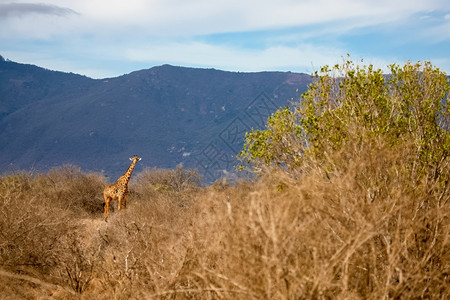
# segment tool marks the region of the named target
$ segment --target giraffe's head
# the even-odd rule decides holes
[[[141,158],[136,155],[134,155],[134,156],[129,158],[130,160],[136,163],[142,159],[143,158]]]

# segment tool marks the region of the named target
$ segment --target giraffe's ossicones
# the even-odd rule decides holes
[[[105,204],[104,208],[105,220],[107,220],[109,213],[109,205],[112,200],[118,200],[118,209],[120,212],[122,204],[124,209],[126,206],[126,197],[128,193],[128,183],[130,179],[135,166],[142,158],[140,158],[136,155],[130,158],[132,162],[129,167],[125,174],[120,177],[119,178],[116,183],[106,186],[103,193]]]

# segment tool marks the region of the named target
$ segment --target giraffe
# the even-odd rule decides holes
[[[120,177],[119,178],[116,183],[106,186],[103,192],[104,199],[105,203],[104,210],[105,220],[106,222],[109,214],[109,205],[111,200],[118,199],[118,210],[120,211],[122,203],[124,208],[126,208],[126,197],[128,193],[128,183],[130,179],[135,166],[142,158],[140,158],[136,155],[132,156],[130,159],[132,162],[129,167],[125,174]]]

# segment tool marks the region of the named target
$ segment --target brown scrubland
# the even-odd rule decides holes
[[[194,170],[186,170],[180,167],[174,170],[149,169],[137,174],[131,179],[128,209],[118,212],[112,211],[108,222],[103,221],[102,191],[107,182],[101,174],[83,173],[75,166],[64,166],[42,174],[18,173],[3,176],[0,180],[0,294],[2,299],[32,298],[41,299],[289,299],[376,299],[387,298],[410,299],[415,298],[446,299],[450,297],[450,217],[448,185],[416,180],[416,170],[406,163],[411,153],[375,142],[347,149],[329,158],[338,168],[331,174],[312,164],[300,177],[279,171],[248,181],[238,182],[231,186],[221,181],[209,187],[199,187],[199,177]]]

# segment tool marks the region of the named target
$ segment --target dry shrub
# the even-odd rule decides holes
[[[0,181],[0,187],[1,191],[0,198],[0,264],[9,267],[15,267],[31,266],[40,268],[44,271],[55,264],[55,257],[54,250],[57,245],[60,235],[65,233],[67,229],[66,218],[69,214],[57,207],[53,207],[48,199],[39,197],[34,191],[33,186],[33,177],[29,174],[23,173],[2,177]]]
[[[186,249],[191,236],[192,210],[184,205],[178,205],[180,201],[175,201],[163,191],[157,196],[152,192],[153,198],[148,194],[139,194],[135,192],[130,195],[130,204],[126,210],[122,210],[118,213],[111,215],[109,221],[99,228],[98,232],[101,239],[101,249],[100,254],[103,260],[97,274],[102,287],[95,291],[96,295],[100,295],[105,297],[112,296],[120,298],[143,298],[147,295],[164,291],[178,275],[178,271],[181,267]],[[87,295],[91,295],[89,290]]]
[[[234,187],[221,192],[213,190],[198,203],[204,208],[196,218],[194,244],[190,261],[183,271],[176,288],[168,291],[166,295],[211,299],[221,298],[234,299],[354,298],[365,299],[396,298],[448,298],[450,294],[448,277],[450,266],[448,183],[418,181],[414,170],[407,162],[412,154],[406,149],[393,149],[380,143],[375,142],[351,149],[329,158],[335,164],[334,174],[327,174],[321,167],[312,168],[299,179],[294,179],[286,174],[274,174],[258,181],[254,186]]]
[[[85,262],[86,257],[78,254],[91,250],[84,247],[84,243],[79,244],[75,234],[80,228],[80,217],[101,216],[102,203],[99,199],[103,186],[103,177],[95,174],[83,174],[78,167],[67,166],[51,170],[48,174],[19,173],[0,177],[0,266],[14,272],[23,272],[32,274],[39,273],[46,282],[55,283],[62,283],[66,281],[68,275],[73,277],[80,258]],[[75,291],[81,292],[84,287],[74,286]],[[78,245],[78,249],[72,246]]]
[[[130,192],[130,196],[135,203],[155,202],[160,204],[154,205],[154,209],[159,212],[160,208],[174,205],[187,208],[191,207],[196,200],[197,194],[201,191],[200,186],[202,178],[196,169],[185,169],[179,165],[174,170],[166,169],[146,169],[136,175],[135,179],[130,182],[129,186]]]
[[[61,282],[65,282],[77,293],[82,293],[88,288],[91,281],[94,277],[95,271],[100,266],[103,261],[101,254],[101,240],[95,229],[84,224],[79,224],[77,228],[67,234],[61,239],[60,246],[58,250],[58,270]]]
[[[101,214],[103,200],[102,191],[106,184],[106,180],[104,176],[96,173],[83,173],[79,167],[68,165],[51,169],[47,174],[40,174],[36,176],[35,181],[36,191],[46,198],[51,199],[53,203],[69,209],[76,213],[97,218]]]
[[[136,180],[141,188],[145,188],[140,192],[159,191],[169,191],[178,192],[194,190],[200,186],[202,179],[202,177],[196,169],[184,169],[180,164],[174,169],[162,169],[156,168],[150,169],[146,169],[142,172],[138,174]]]

